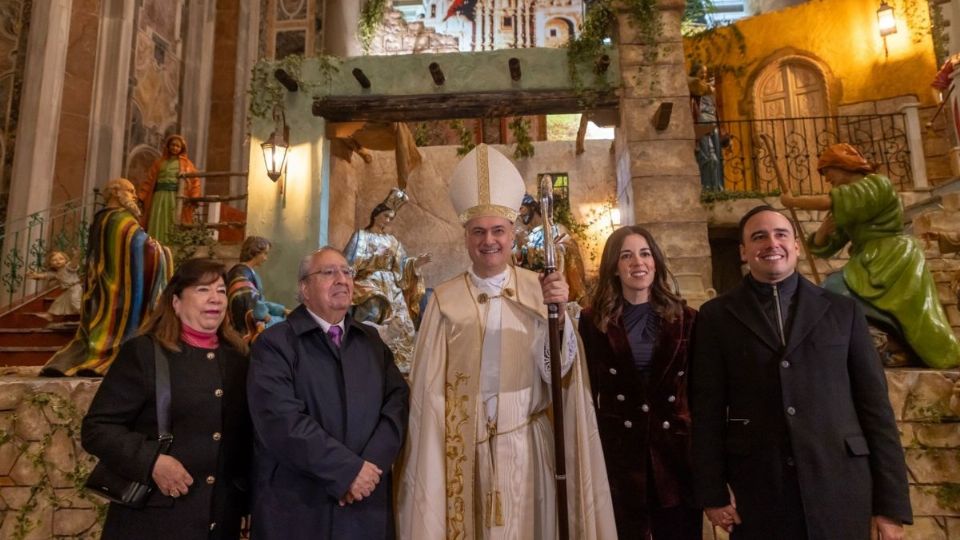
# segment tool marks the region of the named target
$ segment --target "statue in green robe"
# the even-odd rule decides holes
[[[849,243],[850,259],[843,269],[827,278],[824,284],[826,288],[853,296],[863,302],[868,318],[890,331],[898,332],[924,364],[934,368],[945,369],[960,366],[960,347],[939,300],[935,283],[927,267],[922,248],[917,239],[904,233],[900,201],[889,180],[880,174],[871,174],[873,167],[850,145],[839,144],[829,147],[821,156],[817,167],[833,189],[826,195],[800,196],[784,193],[780,201],[788,208],[831,211],[808,243],[812,254],[822,258],[832,257]]]

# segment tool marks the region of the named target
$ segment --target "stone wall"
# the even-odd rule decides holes
[[[20,374],[0,376],[0,538],[12,540],[37,540],[55,538],[98,538],[105,505],[78,489],[94,462],[79,446],[79,423],[99,384],[97,379],[44,379]],[[907,538],[929,540],[960,540],[960,376],[957,372],[911,369],[895,369],[886,371],[890,397],[906,454],[915,524],[908,528]]]
[[[79,442],[80,421],[99,385],[99,380],[79,378],[65,379],[48,379],[18,376],[0,376],[0,537],[9,540],[39,540],[55,538],[100,538],[100,519],[106,508],[102,502],[79,489],[92,467],[93,459],[82,451]]]

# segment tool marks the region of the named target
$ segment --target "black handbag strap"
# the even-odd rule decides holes
[[[173,438],[170,426],[170,408],[171,398],[169,365],[168,360],[158,340],[154,339],[155,361],[156,402],[157,422],[160,442],[162,446],[168,447]]]

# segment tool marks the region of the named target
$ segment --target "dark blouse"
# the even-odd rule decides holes
[[[660,318],[654,311],[650,303],[634,304],[625,301],[622,314],[627,336],[633,356],[633,361],[638,371],[643,372],[648,371],[652,363],[653,350],[659,335]]]

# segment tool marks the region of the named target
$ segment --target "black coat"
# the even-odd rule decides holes
[[[194,481],[187,494],[176,499],[164,495],[155,487],[142,511],[111,504],[105,522],[103,538],[175,539],[180,540],[218,538],[233,540],[239,535],[241,517],[246,513],[252,437],[245,387],[248,359],[232,348],[223,344],[210,360],[207,351],[180,343],[181,353],[165,351],[169,363],[171,386],[171,429],[174,439],[168,453],[181,462]],[[112,470],[132,480],[152,483],[152,471],[159,449],[156,413],[154,348],[152,338],[140,336],[124,344],[94,398],[82,424],[82,444],[85,450],[98,458]]]
[[[584,343],[593,397],[620,537],[641,538],[643,531],[632,530],[638,511],[650,512],[653,502],[646,499],[650,490],[657,493],[657,507],[674,507],[692,504],[692,484],[690,460],[690,414],[687,401],[688,349],[696,312],[685,306],[680,316],[671,322],[661,321],[659,337],[654,351],[646,388],[635,365],[622,318],[609,324],[607,332],[603,333],[595,326],[593,309],[585,309],[581,316],[579,331]]]
[[[789,490],[782,478],[793,476],[799,489],[808,538],[829,540],[868,538],[871,515],[882,515],[909,523],[911,516],[904,457],[887,392],[883,368],[869,336],[864,315],[855,301],[820,289],[801,277],[796,292],[796,306],[785,349],[746,282],[702,306],[694,332],[690,399],[693,418],[693,451],[696,495],[705,508],[728,505],[727,483],[734,493],[742,523],[734,528],[734,539],[765,539],[782,537],[782,512]]]
[[[256,434],[254,496],[252,532],[253,539],[383,539],[394,537],[391,469],[404,441],[409,413],[409,390],[393,360],[393,356],[374,329],[347,318],[341,348],[336,348],[302,304],[284,321],[267,329],[254,344],[248,383],[249,401]],[[370,497],[341,508],[337,501],[346,494],[365,460],[374,463],[384,472],[380,482]]]

